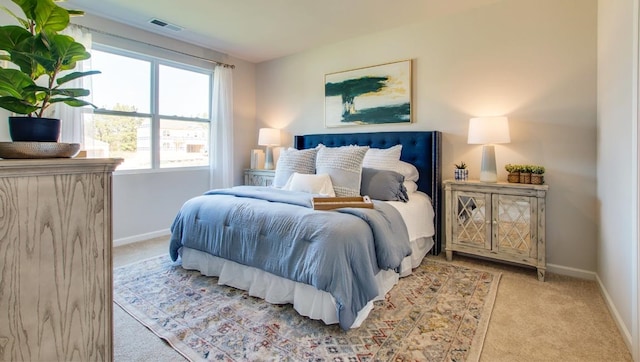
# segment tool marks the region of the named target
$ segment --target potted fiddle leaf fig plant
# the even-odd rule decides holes
[[[74,71],[78,62],[90,58],[90,54],[83,45],[70,36],[59,33],[68,27],[71,15],[83,15],[82,11],[66,9],[57,5],[57,0],[11,0],[24,12],[24,17],[18,16],[6,7],[1,8],[14,18],[19,25],[0,25],[0,59],[12,64],[0,67],[0,107],[20,116],[9,117],[9,131],[13,141],[26,141],[57,142],[60,134],[60,119],[45,118],[45,112],[52,104],[63,103],[71,107],[96,106],[79,98],[90,95],[90,90],[82,88],[62,87],[68,82],[101,72],[95,70],[82,72]]]

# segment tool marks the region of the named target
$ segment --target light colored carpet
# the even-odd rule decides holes
[[[289,305],[271,305],[242,291],[217,284],[217,278],[206,277],[195,271],[187,271],[166,256],[161,256],[114,270],[114,298],[117,304],[191,360],[276,361],[328,360],[339,361],[360,360],[393,361],[401,360],[452,361],[478,361],[498,286],[500,274],[473,269],[433,260],[425,260],[410,276],[403,278],[386,296],[385,300],[375,302],[374,309],[361,327],[345,332],[336,325],[327,326],[320,322],[301,316]]]
[[[537,281],[535,270],[455,255],[452,263],[502,273],[496,300],[481,355],[480,362],[579,361],[589,362],[612,361],[632,361],[631,355],[606,307],[596,282],[547,273],[547,282],[542,283]],[[114,357],[115,361],[183,361],[183,357],[150,331],[114,304]],[[114,248],[114,266],[121,266],[154,256],[168,254],[168,236]],[[429,258],[444,261],[444,255]]]

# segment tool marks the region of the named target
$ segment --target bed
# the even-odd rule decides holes
[[[346,149],[362,154],[362,149],[389,150],[394,146],[401,145],[400,160],[414,166],[419,175],[416,185],[417,191],[409,194],[409,203],[374,200],[375,209],[344,208],[331,211],[314,211],[311,194],[297,191],[284,191],[279,188],[241,186],[223,190],[214,190],[186,202],[178,213],[171,229],[170,253],[173,260],[180,258],[184,269],[199,270],[203,275],[218,276],[218,283],[246,290],[252,295],[274,304],[291,303],[299,314],[331,324],[337,323],[345,330],[359,327],[373,307],[373,302],[386,294],[400,278],[417,266],[428,251],[436,255],[441,251],[441,133],[436,131],[423,132],[390,132],[304,135],[295,137],[293,152],[325,152]],[[428,212],[424,214],[424,222],[407,220],[407,215],[422,214],[415,207],[424,201],[430,204],[433,225]],[[334,181],[333,190],[345,192],[339,183]],[[430,235],[425,234],[423,225],[430,225]],[[341,175],[333,175],[330,179],[339,180]]]

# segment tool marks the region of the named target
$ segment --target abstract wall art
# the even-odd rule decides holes
[[[392,124],[411,123],[411,60],[400,61],[328,74],[325,75],[325,127],[331,127],[382,124]]]

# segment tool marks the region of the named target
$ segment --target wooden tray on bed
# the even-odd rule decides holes
[[[360,196],[356,197],[313,197],[313,208],[316,210],[330,210],[338,208],[350,207],[361,208],[374,208],[373,204],[371,200],[368,196]]]

